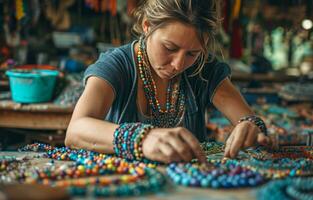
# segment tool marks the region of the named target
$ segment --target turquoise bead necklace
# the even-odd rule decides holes
[[[249,187],[256,186],[265,182],[265,180],[262,175],[249,169],[234,165],[212,165],[192,163],[183,164],[182,162],[177,164],[173,163],[167,167],[167,173],[174,183],[185,186],[198,187],[224,188],[230,188]]]
[[[267,184],[263,187],[257,191],[257,199],[260,200],[276,200],[280,199],[289,200],[313,200],[313,178],[297,178],[291,179],[290,178],[286,179],[273,181]]]
[[[139,41],[139,47],[137,53],[137,63],[139,71],[140,77],[143,83],[144,91],[146,97],[151,109],[152,119],[149,123],[157,127],[174,127],[181,123],[183,119],[185,110],[185,102],[184,85],[184,81],[181,81],[181,77],[176,77],[170,80],[166,92],[166,100],[165,109],[162,109],[157,96],[157,86],[153,78],[151,70],[152,70],[146,51],[145,45],[144,38],[141,37]]]

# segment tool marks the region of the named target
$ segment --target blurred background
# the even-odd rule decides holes
[[[73,108],[83,89],[82,82],[82,76],[85,69],[98,58],[99,53],[134,40],[130,30],[133,24],[132,11],[137,7],[140,0],[0,0],[0,149],[13,149],[16,144],[38,141],[45,142],[55,145],[62,145],[65,133]],[[249,104],[253,106],[257,113],[264,117],[269,125],[271,134],[276,138],[279,144],[310,144],[312,135],[313,65],[313,22],[313,0],[222,0],[222,6],[223,22],[217,36],[218,47],[216,52],[219,58],[228,63],[232,69],[232,80],[245,97]],[[223,118],[213,107],[209,107],[207,112],[208,134],[217,140],[224,141],[232,128],[227,119]],[[49,75],[34,74],[33,69],[43,70]],[[39,76],[49,77],[46,81]],[[51,75],[51,71],[58,72]]]

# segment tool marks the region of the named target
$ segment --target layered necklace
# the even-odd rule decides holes
[[[137,53],[137,62],[141,79],[143,83],[144,91],[147,100],[150,106],[152,118],[149,121],[149,123],[157,127],[161,127],[165,128],[174,127],[181,123],[184,115],[185,109],[185,96],[183,88],[183,81],[180,81],[180,77],[172,79],[169,82],[166,93],[166,100],[165,109],[162,109],[157,96],[157,87],[152,75],[151,68],[146,51],[145,43],[143,38],[140,38],[139,43],[139,47]]]

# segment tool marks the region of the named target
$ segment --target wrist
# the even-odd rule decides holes
[[[122,123],[114,132],[114,139],[113,141],[114,151],[117,156],[130,160],[142,160],[143,158],[142,143],[146,136],[153,127],[153,126],[149,124],[137,123]]]
[[[259,116],[253,115],[246,115],[248,116],[241,117],[238,122],[237,124],[242,123],[240,122],[248,121],[252,123],[259,128],[260,132],[267,136],[268,135],[267,128],[265,123]]]

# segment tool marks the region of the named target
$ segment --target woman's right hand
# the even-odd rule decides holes
[[[206,158],[205,154],[201,148],[198,140],[194,137],[192,133],[185,128],[181,127],[175,128],[157,128],[150,130],[146,137],[143,141],[143,153],[145,157],[151,160],[159,161],[164,163],[179,162],[190,162],[193,158],[197,158],[201,162],[205,162]]]

